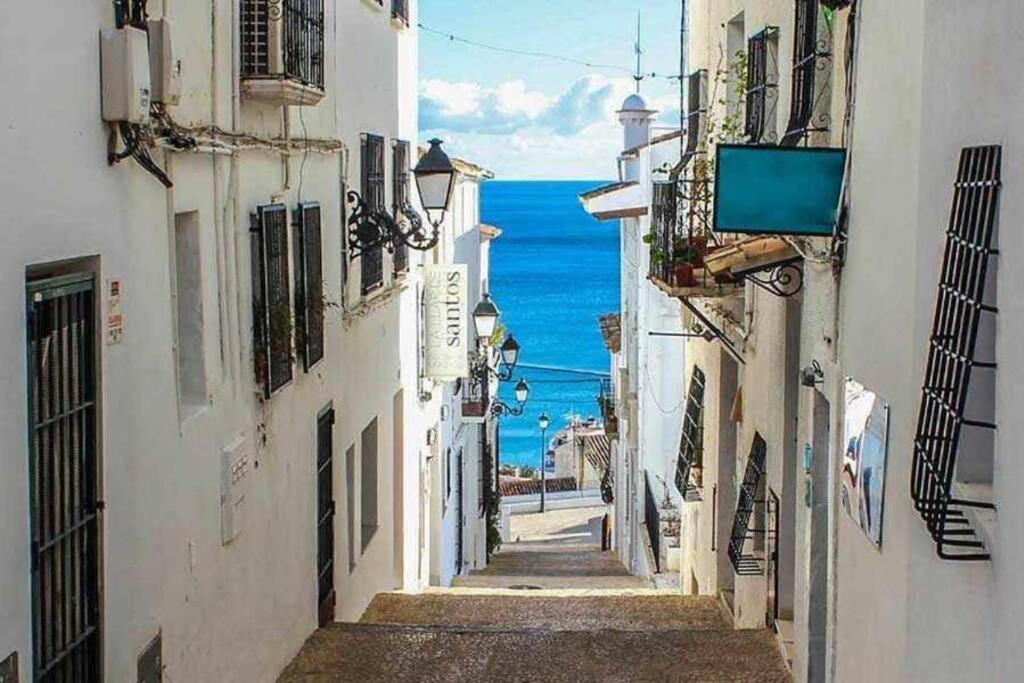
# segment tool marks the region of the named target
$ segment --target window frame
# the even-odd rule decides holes
[[[386,141],[384,136],[368,133],[361,135],[361,196],[368,210],[381,212],[385,211],[386,193]],[[360,277],[361,291],[364,296],[384,287],[383,245],[378,245],[370,249],[363,251],[360,255]]]
[[[392,142],[392,198],[393,216],[397,223],[403,215],[413,211],[411,204],[411,144],[405,140],[398,139]],[[402,240],[396,237],[393,241],[393,272],[397,275],[408,273],[409,268],[409,246]]]
[[[293,236],[296,266],[294,275],[295,283],[295,321],[296,345],[301,357],[304,371],[308,374],[325,356],[325,312],[322,243],[322,210],[319,202],[303,202],[296,207]]]
[[[263,389],[264,398],[270,399],[293,382],[294,376],[292,349],[292,319],[288,244],[289,244],[287,208],[284,204],[260,205],[252,215],[251,244],[253,327],[253,351],[256,379]],[[284,307],[285,321],[275,324],[272,308]],[[271,266],[277,263],[277,277],[272,277]],[[268,222],[271,217],[275,223]],[[269,303],[273,298],[275,305]],[[275,374],[275,368],[281,371]]]
[[[775,124],[778,94],[778,59],[777,50],[778,28],[774,26],[765,26],[762,30],[750,37],[747,44],[747,82],[745,94],[746,105],[744,133],[749,144],[773,144],[778,141]]]
[[[830,116],[828,111],[819,111],[827,93],[818,91],[818,73],[825,74],[826,82],[831,78],[830,70],[832,54],[831,31],[827,25],[822,29],[820,0],[795,0],[793,55],[791,79],[790,115],[785,134],[779,144],[783,146],[796,146],[805,139],[808,134],[828,131],[830,127]]]

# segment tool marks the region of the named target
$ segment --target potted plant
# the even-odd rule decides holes
[[[699,284],[694,275],[694,268],[701,258],[700,253],[697,248],[687,242],[683,242],[674,246],[673,251],[673,260],[675,283],[676,287],[693,287]]]

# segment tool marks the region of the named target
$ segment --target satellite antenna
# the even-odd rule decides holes
[[[636,69],[634,77],[636,88],[636,93],[640,94],[641,83],[644,77],[642,71],[643,61],[643,56],[641,26],[641,10],[637,11],[637,37],[635,45],[636,63]]]

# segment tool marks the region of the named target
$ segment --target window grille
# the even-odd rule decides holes
[[[245,78],[284,78],[324,90],[324,15],[323,0],[241,0],[240,17],[241,52],[241,75]]]
[[[744,478],[738,494],[737,507],[733,523],[728,549],[728,554],[736,573],[742,575],[760,575],[763,569],[761,559],[751,553],[744,553],[746,541],[759,533],[763,533],[763,529],[750,529],[750,523],[757,504],[763,504],[763,478],[765,474],[766,444],[760,434],[755,434],[750,453],[748,457]]]
[[[660,574],[660,513],[657,502],[652,490],[648,473],[644,469],[645,497],[645,523],[650,542],[655,564],[655,572]]]
[[[796,146],[808,133],[827,131],[830,123],[825,92],[817,89],[828,87],[831,61],[831,32],[828,24],[819,17],[819,0],[795,0],[795,23],[793,67],[792,74],[790,116],[786,132],[780,144],[787,146]]]
[[[682,166],[685,166],[700,149],[706,127],[708,107],[708,74],[707,70],[698,70],[688,75],[686,79],[687,86],[686,99],[687,103],[685,120],[686,124],[685,148],[683,153]]]
[[[321,209],[319,203],[303,203],[297,207],[295,225],[295,252],[296,260],[295,277],[296,345],[302,356],[303,368],[307,372],[324,357],[324,311],[325,303],[323,287]]]
[[[990,259],[998,254],[993,244],[1001,182],[1001,146],[986,146],[962,149],[946,242],[915,440],[911,487],[915,507],[925,523],[941,558],[956,560],[986,560],[990,558],[965,515],[965,509],[995,509],[991,503],[961,499],[954,495],[953,486],[962,429],[996,430],[996,424],[966,417],[965,411],[972,372],[977,369],[992,373],[997,368],[994,359],[975,359],[975,350],[982,315],[997,315],[997,308],[983,301]]]
[[[705,375],[699,367],[695,367],[690,382],[683,420],[683,427],[678,454],[675,481],[676,486],[686,501],[695,502],[701,500],[699,485],[694,481],[694,469],[701,470],[703,466],[703,419],[705,384]]]
[[[669,285],[673,282],[673,257],[674,247],[677,240],[676,229],[677,219],[676,196],[676,183],[658,182],[653,187],[652,216],[650,254],[650,275]]]
[[[362,137],[361,152],[361,195],[367,207],[374,211],[384,211],[385,203],[385,140],[380,136],[367,134]],[[383,285],[383,247],[379,245],[363,252],[361,262],[361,285],[364,295]]]
[[[101,617],[102,573],[100,569],[101,525],[97,459],[96,306],[93,274],[76,274],[27,284],[28,404],[28,473],[32,494],[28,499],[31,536],[32,652],[33,681],[100,681],[102,677],[101,652]],[[0,675],[5,670],[0,661]]]
[[[410,17],[409,8],[409,0],[392,0],[392,17],[407,25],[409,24]]]
[[[748,58],[746,100],[745,134],[749,143],[756,144],[763,142],[775,143],[774,121],[777,101],[777,60],[772,44],[778,30],[774,27],[767,27],[748,40]]]
[[[252,242],[251,246],[254,352],[254,361],[257,380],[263,387],[264,395],[268,398],[292,380],[292,316],[290,307],[287,210],[283,204],[260,206],[252,217]]]
[[[401,216],[413,212],[410,200],[410,145],[408,141],[397,140],[393,148],[393,216],[397,222]],[[399,274],[408,271],[409,265],[409,249],[406,243],[400,239],[395,239],[393,243],[394,263],[394,271]]]

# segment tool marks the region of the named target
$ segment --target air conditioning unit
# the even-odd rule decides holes
[[[242,93],[248,99],[283,106],[309,106],[317,104],[324,96],[325,84],[324,4],[307,0],[241,0],[240,14],[241,62]]]

